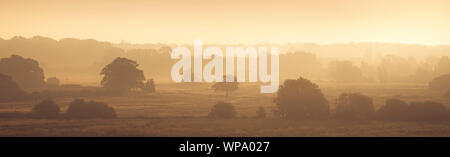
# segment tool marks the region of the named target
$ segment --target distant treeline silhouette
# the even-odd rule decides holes
[[[448,54],[450,47],[446,46],[430,46],[395,44],[360,43],[362,44],[342,44],[326,45],[304,44],[289,44],[281,45],[280,66],[280,80],[294,78],[300,75],[310,78],[324,80],[332,80],[340,82],[377,82],[426,83],[435,77],[446,74],[450,74],[450,61]],[[35,59],[42,63],[42,67],[54,75],[71,76],[70,78],[60,78],[61,80],[82,78],[87,79],[94,79],[103,67],[118,57],[124,57],[137,62],[144,73],[158,80],[170,81],[170,69],[177,60],[170,59],[171,45],[159,44],[148,47],[127,45],[125,50],[120,48],[121,44],[113,44],[90,39],[82,40],[71,38],[56,40],[40,36],[30,38],[16,37],[9,40],[0,40],[0,57],[6,57],[15,54]],[[393,54],[380,55],[375,49],[385,50]],[[227,45],[217,45],[222,48]],[[428,58],[422,54],[429,54]]]
[[[69,105],[68,109],[62,114],[59,105],[55,103],[52,99],[49,98],[44,100],[39,103],[34,105],[31,112],[0,112],[0,118],[23,118],[46,119],[80,119],[103,118],[116,118],[116,113],[114,109],[106,104],[102,102],[92,101],[86,101],[82,99],[76,99],[72,101]]]

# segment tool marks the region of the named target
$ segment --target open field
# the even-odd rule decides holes
[[[70,120],[7,119],[0,119],[0,136],[450,136],[450,122],[394,122],[372,121],[360,122],[328,120],[322,121],[293,121],[278,119],[272,116],[271,111],[276,105],[272,102],[277,94],[260,94],[258,85],[241,84],[239,89],[226,99],[223,92],[215,92],[206,84],[157,84],[157,92],[132,94],[116,97],[88,97],[84,99],[105,102],[117,110],[118,119]],[[416,101],[433,100],[450,107],[450,99],[442,97],[442,93],[428,90],[425,85],[354,85],[318,83],[333,109],[338,95],[343,92],[360,92],[371,97],[376,108],[382,105],[387,98],[396,97],[409,102]],[[237,111],[239,119],[215,120],[206,117],[214,104],[219,101],[227,101],[232,103]],[[32,106],[41,100],[6,103],[0,103],[0,112],[18,111],[22,112],[31,111]],[[74,98],[54,98],[55,102],[65,111],[69,103]],[[268,114],[268,118],[264,119],[253,118],[259,106],[263,106]]]

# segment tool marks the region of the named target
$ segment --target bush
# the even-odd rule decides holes
[[[371,98],[362,94],[358,93],[344,93],[339,96],[336,108],[336,117],[341,119],[356,120],[366,120],[371,118],[374,114],[374,107]]]
[[[49,98],[49,99],[44,100],[41,102],[35,105],[32,110],[32,117],[37,118],[58,118],[59,116],[60,109],[57,104],[54,103],[52,99]]]
[[[235,110],[234,109],[233,105],[230,103],[220,102],[216,104],[215,104],[211,110],[209,114],[210,117],[215,118],[235,118],[237,114]]]
[[[266,118],[266,114],[265,110],[261,105],[256,112],[257,118]]]
[[[86,102],[82,99],[77,99],[70,103],[69,107],[65,113],[66,118],[77,118],[81,119],[94,118],[115,118],[116,116],[115,110],[113,108],[102,102],[98,102],[94,101]]]
[[[376,117],[381,120],[385,120],[398,121],[408,120],[410,117],[411,116],[409,110],[409,104],[401,100],[397,99],[387,99],[385,105],[381,107],[380,108],[376,113]]]
[[[449,118],[449,113],[447,109],[445,108],[443,104],[435,102],[430,101],[426,101],[424,102],[414,102],[410,103],[410,107],[408,111],[410,115],[409,120],[416,121],[439,121],[448,120]]]
[[[445,74],[447,75],[442,75],[435,78],[429,83],[429,88],[435,90],[450,90],[450,74]]]
[[[403,101],[396,99],[387,100],[385,105],[380,108],[377,112],[377,118],[381,120],[394,121],[439,121],[450,120],[450,112],[442,104],[435,102],[428,101],[422,102],[413,102],[409,104]]]
[[[294,119],[323,119],[329,116],[329,105],[318,86],[306,79],[301,77],[296,80],[286,80],[283,85],[281,85],[277,93],[277,98],[274,100],[276,104],[277,109],[274,109],[274,115],[281,118]]]

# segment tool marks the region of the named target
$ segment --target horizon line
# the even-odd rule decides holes
[[[435,43],[431,44],[421,43],[417,43],[395,42],[387,42],[371,41],[373,42],[365,41],[359,41],[337,42],[324,43],[312,42],[303,42],[299,41],[285,42],[272,42],[268,41],[264,43],[247,44],[249,43],[230,43],[226,42],[222,43],[203,43],[203,45],[244,45],[242,46],[249,45],[279,45],[302,44],[311,44],[319,46],[337,45],[348,44],[389,44],[396,45],[394,44],[403,45],[412,45],[433,46],[450,46],[450,43],[446,44],[439,43],[439,44]],[[47,38],[57,41],[60,41],[64,39],[68,39],[89,40],[94,40],[100,42],[106,42],[115,45],[125,44],[134,45],[151,45],[149,44],[158,45],[156,44],[169,45],[167,46],[173,45],[180,46],[193,45],[194,40],[199,38],[194,38],[192,39],[192,43],[173,43],[167,42],[169,43],[159,42],[129,42],[125,40],[122,39],[122,41],[118,42],[113,41],[109,40],[102,40],[93,38],[65,37],[59,38],[55,38],[47,36],[39,35],[26,36],[20,35],[15,35],[7,39],[6,39],[1,36],[0,37],[1,40],[11,40],[18,37],[21,38],[30,39],[38,37]]]

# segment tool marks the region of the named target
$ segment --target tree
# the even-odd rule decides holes
[[[4,58],[0,59],[0,73],[11,76],[14,81],[18,83],[20,87],[25,88],[39,88],[44,86],[45,85],[43,69],[40,67],[38,62],[32,59],[27,59],[17,55],[12,55],[8,58]]]
[[[450,90],[450,74],[445,74],[447,75],[442,75],[435,78],[429,83],[429,88],[433,90]]]
[[[354,81],[359,81],[363,80],[362,72],[361,71],[358,67],[354,66],[352,62],[348,61],[333,61],[329,63],[328,68],[330,75],[337,81],[347,82]]]
[[[51,77],[46,79],[48,80],[46,81],[47,85],[52,86],[59,86],[60,84],[60,80],[56,77]]]
[[[416,73],[418,64],[417,65],[417,61],[414,57],[404,58],[400,56],[392,55],[386,55],[381,58],[378,68],[378,75],[381,82],[394,82],[392,81],[400,82],[404,82],[405,79],[410,79],[411,75],[413,75]]]
[[[59,115],[60,109],[57,104],[54,103],[52,99],[46,99],[41,102],[35,105],[32,110],[32,115],[37,118],[57,118]]]
[[[26,92],[21,89],[17,83],[13,81],[11,77],[3,74],[0,74],[0,102],[13,101],[17,100],[21,100],[25,98],[27,94]]]
[[[277,93],[277,96],[274,101],[277,107],[274,111],[274,115],[280,116],[281,118],[296,119],[323,119],[329,116],[329,105],[327,101],[321,91],[317,85],[301,77],[296,80],[286,80],[283,85],[281,85]]]
[[[155,85],[153,79],[151,79],[147,81],[144,86],[144,90],[151,93],[155,92]]]
[[[442,56],[439,62],[436,67],[435,72],[438,75],[450,74],[450,60],[448,56]]]
[[[137,68],[139,65],[135,61],[124,58],[118,57],[111,63],[105,66],[102,70],[100,74],[104,76],[100,84],[106,89],[112,91],[116,91],[120,92],[127,91],[133,89],[142,89],[144,84],[145,77],[143,71]]]
[[[238,89],[239,82],[238,84],[236,77],[230,76],[223,76],[223,82],[217,82],[211,87],[215,89],[215,91],[225,91],[226,97],[232,92]],[[232,82],[227,82],[226,79],[228,77],[233,77],[234,81]]]
[[[69,107],[65,113],[65,116],[69,118],[87,119],[92,118],[114,118],[116,117],[116,113],[114,109],[106,104],[102,102],[98,102],[94,101],[86,102],[82,99],[75,99],[74,101],[70,103]]]
[[[358,93],[344,93],[339,96],[338,101],[336,107],[336,116],[337,118],[354,120],[366,120],[371,118],[374,114],[374,108],[373,103],[371,98],[362,94]]]
[[[218,102],[218,103],[214,105],[209,114],[209,117],[216,118],[235,118],[237,114],[232,104],[230,103],[222,102]]]

